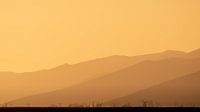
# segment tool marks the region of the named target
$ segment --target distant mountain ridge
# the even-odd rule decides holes
[[[9,103],[18,104],[25,104],[28,102],[34,105],[49,105],[52,103],[61,103],[65,105],[76,103],[82,104],[83,103],[88,103],[94,101],[101,101],[103,102],[109,100],[129,94],[161,83],[175,78],[183,76],[187,74],[195,72],[200,70],[200,58],[193,58],[189,54],[185,54],[181,56],[183,57],[168,58],[160,60],[149,60],[141,62],[125,68],[104,76],[81,83],[75,85],[68,88],[55,91],[36,95],[15,100],[14,100]],[[189,56],[189,58],[186,58],[186,55]]]
[[[63,65],[47,70],[42,70],[34,72],[17,73],[1,72],[0,73],[0,84],[2,85],[6,85],[6,87],[4,86],[0,86],[0,103],[6,102],[9,100],[16,99],[21,97],[30,96],[35,94],[44,93],[57,90],[59,89],[72,87],[94,79],[97,79],[108,75],[135,65],[136,64],[140,63],[147,60],[151,60],[153,61],[165,59],[172,58],[188,57],[193,58],[189,53],[187,53],[179,51],[169,50],[170,51],[165,51],[160,53],[150,54],[135,56],[124,56],[114,55],[109,57],[101,58],[76,64],[71,65],[67,64]],[[197,53],[200,52],[195,50],[193,54],[199,54]],[[197,57],[199,56],[194,56]]]

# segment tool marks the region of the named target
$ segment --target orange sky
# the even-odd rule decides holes
[[[157,52],[169,49],[173,49],[187,51],[195,49],[200,47],[200,0],[0,0],[0,71],[13,71],[17,72],[32,71],[41,69],[54,67],[61,64],[68,63],[74,63],[99,57],[102,57],[116,54],[123,55],[133,55]]]

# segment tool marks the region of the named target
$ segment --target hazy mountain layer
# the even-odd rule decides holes
[[[137,106],[200,106],[200,96],[199,98],[200,92],[200,72],[198,72],[196,73],[190,74],[177,79],[171,80],[155,86],[143,90],[124,97],[122,97],[108,102],[104,105],[108,105],[113,106],[111,105],[120,106],[126,105]]]
[[[17,98],[31,95],[46,92],[68,87],[72,85],[76,84],[102,76],[130,66],[145,60],[154,60],[163,59],[171,57],[179,57],[185,55],[185,53],[184,52],[174,51],[168,51],[166,52],[137,56],[130,57],[126,56],[112,56],[98,59],[85,62],[77,64],[71,65],[66,64],[52,69],[33,72],[23,73],[19,73],[1,72],[0,75],[0,85],[7,85],[5,86],[0,86],[0,103],[2,103],[9,100]]]
[[[45,105],[58,104],[60,103],[64,105],[72,104],[76,103],[80,104],[85,103],[90,103],[93,101],[107,101],[113,99],[133,93],[138,91],[161,83],[175,78],[183,76],[187,74],[195,72],[199,70],[200,70],[200,58],[196,59],[189,59],[175,58],[171,58],[173,59],[168,59],[157,61],[145,61],[140,63],[124,69],[93,80],[87,81],[87,82],[75,85],[68,88],[55,91],[23,98],[13,101],[11,102],[14,104],[25,104],[29,103],[35,105]]]

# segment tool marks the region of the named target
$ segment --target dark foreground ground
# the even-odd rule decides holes
[[[160,112],[158,111],[165,112],[174,112],[172,111],[179,112],[200,112],[200,107],[86,107],[82,108],[74,107],[0,107],[0,112],[129,112],[127,111],[134,112]]]

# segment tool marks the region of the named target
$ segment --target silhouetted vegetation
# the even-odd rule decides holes
[[[119,105],[119,104],[112,103],[109,105],[105,105],[103,102],[93,101],[90,103],[81,103],[83,104],[75,103],[66,105],[61,103],[53,104],[44,106],[46,105],[41,106],[43,105],[39,106],[40,107],[62,107],[77,108],[88,108],[92,107],[96,108],[99,107],[97,108],[101,107],[99,108],[108,107],[162,107],[162,105],[156,101],[150,100],[144,100],[142,101],[141,102],[141,106],[136,105],[138,106],[132,104],[129,102]],[[5,107],[3,108],[8,107],[8,108],[11,107],[38,107],[38,105],[31,105],[31,103],[27,103],[26,105],[14,105],[10,103],[6,102],[7,103],[0,104],[0,107]],[[175,107],[199,107],[194,104],[188,105],[183,106],[185,105],[178,103],[180,104],[175,103],[175,104],[170,106]],[[164,104],[163,106],[165,106]]]

